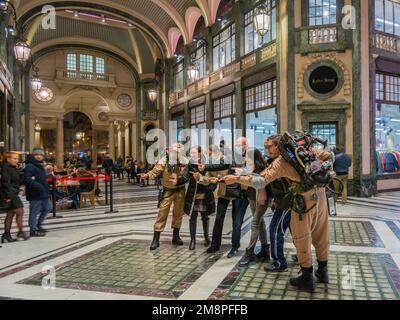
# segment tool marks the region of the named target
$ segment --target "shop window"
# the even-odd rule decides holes
[[[336,147],[338,144],[338,123],[336,122],[322,122],[318,123],[310,123],[310,130],[312,134],[319,138],[323,140],[326,140],[329,147]],[[319,145],[318,147],[323,147]]]
[[[337,23],[337,0],[308,0],[308,23],[310,26],[329,25]]]
[[[393,0],[375,0],[375,30],[400,36],[400,2]]]
[[[254,26],[254,13],[255,9],[252,10],[245,15],[245,28],[244,26],[245,32],[245,55],[268,43],[272,41],[276,40],[276,12],[277,14],[276,5],[276,0],[269,0],[265,3],[268,10],[268,14],[270,15],[270,25],[269,32],[263,36],[256,32]]]
[[[208,139],[207,132],[204,130],[207,128],[206,121],[206,105],[204,104],[199,106],[191,108],[190,111],[190,121],[191,129],[196,131],[197,135],[197,140],[193,139],[193,141],[191,138],[191,144],[193,145],[197,145],[206,146],[207,144],[207,137]]]
[[[215,71],[234,61],[235,59],[235,24],[232,24],[217,35],[213,39],[213,70]]]
[[[377,102],[376,113],[376,130],[377,172],[379,175],[396,173],[400,173],[399,168],[394,161],[393,155],[399,152],[400,148],[400,76],[381,74],[376,74],[376,98]]]
[[[172,118],[172,134],[173,142],[184,143],[185,143],[183,135],[184,125],[184,114],[182,113],[181,113],[174,115]]]
[[[264,150],[264,141],[266,137],[273,135],[277,133],[276,86],[276,79],[271,80],[245,90],[245,106],[246,116],[245,118],[247,130],[252,130],[254,135],[254,141],[250,141],[253,146],[260,150]]]
[[[173,82],[174,87],[174,91],[179,91],[183,89],[184,85],[184,64],[182,59],[181,61],[174,65],[173,70],[173,74],[174,84]]]
[[[197,80],[203,79],[206,73],[206,45],[203,44],[198,48],[191,54],[191,63],[195,64],[198,68],[199,72],[198,73],[198,79],[193,79],[192,82],[196,81]]]
[[[236,113],[235,104],[235,95],[230,95],[214,100],[213,99],[214,122],[213,130],[219,130],[220,136],[220,140],[224,141],[224,145],[228,147],[234,145],[235,133],[236,128],[235,121],[235,111]],[[216,140],[215,143],[219,143]]]

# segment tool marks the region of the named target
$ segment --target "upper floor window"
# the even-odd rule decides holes
[[[276,39],[276,0],[267,0],[266,5],[270,19],[270,23],[269,32],[262,36],[255,30],[254,25],[254,9],[249,12],[245,15],[245,54],[249,53],[253,51],[259,47]]]
[[[197,66],[199,71],[198,74],[198,78],[197,80],[204,78],[204,77],[206,73],[206,45],[202,45],[194,51],[191,55],[191,62]],[[191,81],[193,82],[197,79],[195,79]]]
[[[206,119],[206,108],[205,104],[199,106],[191,108],[190,111],[190,116],[191,120],[190,123],[192,128],[198,128],[202,127],[203,124],[205,129]]]
[[[232,62],[235,60],[235,24],[232,24],[217,35],[213,39],[213,70],[215,71]]]
[[[376,76],[376,99],[377,101],[385,103],[400,104],[400,76],[388,75],[377,73]]]
[[[181,61],[174,65],[173,70],[174,87],[174,91],[178,91],[183,89],[184,85],[184,67],[183,60],[181,60]]]
[[[251,112],[270,107],[275,106],[277,102],[277,98],[276,79],[271,80],[245,90],[245,98],[246,112]]]
[[[77,78],[77,72],[81,73],[81,78],[93,80],[93,73],[97,74],[97,80],[104,78],[105,70],[105,59],[101,57],[95,57],[89,54],[85,54],[67,53],[67,76],[70,78]]]
[[[308,0],[308,24],[311,26],[325,25],[336,24],[337,22],[337,0]]]
[[[376,30],[400,36],[400,1],[392,0],[375,0],[375,28]]]

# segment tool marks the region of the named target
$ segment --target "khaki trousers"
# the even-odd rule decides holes
[[[154,231],[159,232],[164,231],[172,203],[174,204],[173,211],[172,228],[176,228],[180,229],[181,227],[184,211],[185,191],[185,187],[181,190],[176,192],[166,191],[164,192],[163,197],[161,201],[159,211],[156,222],[154,226]]]
[[[344,204],[348,203],[347,202],[347,189],[348,175],[339,175],[335,177],[343,183],[342,202]],[[335,178],[333,181],[335,191],[338,192],[339,190],[339,183]],[[338,198],[338,194],[334,196],[335,202],[337,202]]]
[[[316,188],[306,193],[302,194],[305,198],[308,209],[315,205],[315,207],[303,216],[300,222],[300,215],[293,210],[291,218],[291,224],[292,237],[296,248],[298,260],[301,267],[308,268],[313,266],[311,246],[312,244],[316,250],[316,256],[319,261],[328,261],[329,251],[329,236],[328,213],[328,209],[327,200],[325,192],[325,188]],[[312,199],[313,192],[318,196],[316,201]]]

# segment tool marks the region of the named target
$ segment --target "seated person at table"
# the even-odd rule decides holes
[[[89,192],[93,190],[95,184],[95,180],[81,180],[80,183],[79,187],[71,188],[70,188],[69,192],[71,196],[72,202],[70,209],[77,209],[78,207],[78,194],[82,192]],[[78,178],[83,177],[81,178],[88,177],[94,177],[94,175],[90,172],[82,168],[78,169],[76,169],[73,176]]]

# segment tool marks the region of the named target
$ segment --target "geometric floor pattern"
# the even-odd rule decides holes
[[[389,193],[370,199],[351,198],[347,206],[339,207],[338,216],[329,219],[330,241],[331,246],[328,268],[330,281],[328,285],[318,284],[315,293],[299,292],[289,285],[289,278],[298,276],[299,266],[289,261],[288,271],[284,273],[268,273],[264,271],[264,263],[253,263],[244,268],[239,267],[239,261],[250,238],[251,214],[247,213],[243,226],[240,255],[228,260],[226,254],[231,245],[232,221],[230,207],[225,219],[221,252],[206,255],[200,220],[197,227],[197,246],[195,251],[188,250],[189,238],[189,218],[184,215],[181,233],[184,243],[183,247],[171,246],[171,216],[161,238],[161,247],[151,252],[149,246],[153,233],[153,226],[157,213],[157,189],[153,186],[143,188],[128,184],[124,181],[114,181],[114,204],[118,211],[107,215],[104,194],[96,200],[96,208],[85,207],[75,211],[57,211],[58,219],[47,219],[45,225],[49,236],[4,245],[0,250],[0,299],[148,299],[166,299],[241,300],[245,299],[270,300],[400,300],[400,193]],[[56,290],[50,293],[41,287],[44,274],[40,273],[44,265],[54,265],[56,272]],[[285,240],[286,256],[290,258],[295,252],[289,231]],[[212,231],[215,215],[210,215],[210,236]],[[14,237],[17,231],[14,223],[12,231]],[[23,223],[27,224],[27,213]],[[0,232],[4,223],[0,221]],[[0,220],[5,218],[0,213]]]
[[[376,247],[384,247],[383,243],[376,231],[374,229],[371,223],[367,221],[339,221],[329,220],[330,244],[346,246]],[[289,232],[288,231],[286,238],[286,242],[293,242]]]
[[[191,251],[176,247],[171,247],[169,243],[162,243],[159,251],[148,251],[148,241],[138,241],[123,239],[56,267],[56,287],[65,288],[137,295],[152,296],[163,298],[177,298],[189,287],[216,261],[221,257],[221,253],[206,255],[198,251]],[[37,274],[18,283],[33,285],[42,285],[43,274]]]
[[[328,270],[330,281],[328,285],[318,283],[315,293],[299,292],[289,285],[289,278],[298,276],[299,267],[295,264],[289,267],[288,272],[280,273],[268,273],[263,270],[264,264],[256,263],[246,268],[235,267],[213,293],[209,299],[213,300],[228,299],[285,300],[299,300],[303,299],[314,300],[386,300],[400,299],[400,272],[389,255],[383,254],[360,254],[333,252],[330,256],[329,266]],[[286,250],[287,257],[296,252]]]

